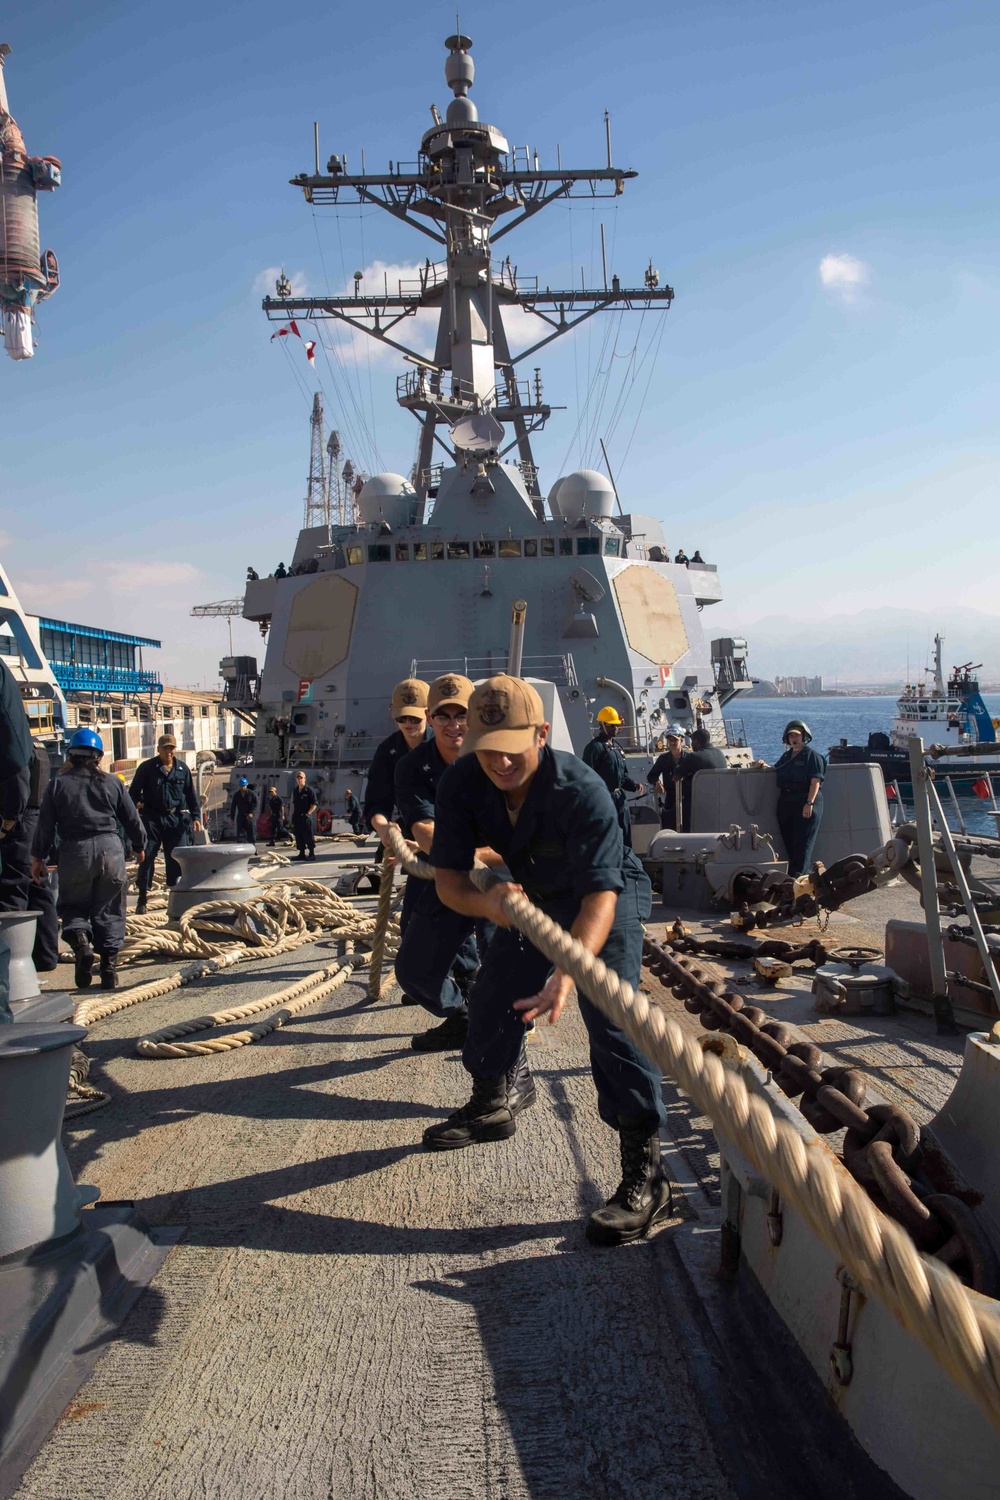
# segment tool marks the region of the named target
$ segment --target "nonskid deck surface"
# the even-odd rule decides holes
[[[321,944],[122,1013],[95,1027],[87,1046],[114,1101],[66,1134],[76,1179],[99,1184],[105,1199],[134,1198],[151,1221],[184,1225],[188,1233],[107,1351],[17,1490],[17,1500],[183,1500],[189,1497],[410,1500],[543,1500],[730,1496],[681,1353],[694,1331],[673,1326],[662,1279],[675,1273],[668,1227],[649,1241],[622,1250],[598,1251],[584,1240],[581,1220],[617,1183],[616,1137],[597,1119],[582,1022],[574,1009],[530,1048],[540,1096],[511,1141],[439,1156],[420,1150],[421,1130],[466,1097],[466,1079],[456,1054],[418,1056],[408,1047],[412,1033],[429,1023],[422,1010],[385,1000],[373,1007],[353,983],[257,1044],[220,1056],[148,1063],[133,1056],[134,1037],[174,1020],[254,999],[331,957]]]

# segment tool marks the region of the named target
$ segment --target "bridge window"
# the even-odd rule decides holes
[[[426,561],[428,555],[427,548],[427,544],[422,542],[413,543],[413,557],[415,561]]]
[[[467,560],[470,556],[470,547],[468,542],[460,542],[456,541],[447,543],[447,556],[449,560]]]
[[[588,555],[596,555],[600,553],[600,538],[595,536],[577,538],[577,555],[581,556]]]
[[[606,537],[604,544],[604,554],[607,556],[620,556],[621,538],[616,538]]]
[[[391,547],[387,544],[369,544],[367,549],[368,553],[368,561],[371,563],[388,562],[391,560]]]
[[[520,558],[521,554],[521,541],[513,539],[504,539],[499,542],[499,554],[500,558]]]
[[[537,539],[526,539],[524,542],[524,557],[536,557],[538,554],[538,544]]]
[[[363,552],[361,546],[348,546],[346,549],[347,561],[348,565],[360,565],[363,561]]]
[[[555,554],[555,543],[553,538],[549,537],[542,537],[540,544],[541,557],[553,557]]]
[[[559,556],[570,556],[573,552],[573,539],[570,537],[559,538]]]
[[[473,547],[473,554],[476,559],[494,558],[496,554],[496,547],[494,542],[490,540],[482,540],[474,542]]]
[[[431,560],[443,560],[445,556],[445,548],[443,543],[439,542],[431,542]]]
[[[409,544],[404,542],[397,542],[395,546],[395,561],[409,561]]]

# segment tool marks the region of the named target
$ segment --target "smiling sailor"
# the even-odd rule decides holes
[[[651,886],[636,856],[624,846],[616,809],[602,780],[575,755],[550,749],[542,701],[531,684],[502,674],[481,684],[471,696],[462,754],[439,780],[430,861],[435,867],[437,892],[445,906],[470,918],[486,918],[500,927],[486,952],[471,999],[463,1062],[472,1079],[472,1096],[466,1105],[424,1134],[424,1145],[431,1150],[453,1149],[512,1136],[517,1125],[507,1097],[505,1077],[521,1048],[525,1023],[543,1014],[555,1023],[573,987],[572,982],[512,927],[502,908],[505,884],[480,895],[469,877],[477,847],[495,849],[528,897],[622,978],[639,987],[644,920],[651,910]],[[620,1135],[622,1182],[605,1206],[590,1216],[586,1233],[594,1243],[617,1244],[638,1238],[671,1212],[671,1192],[660,1164],[659,1133],[664,1120],[660,1071],[581,993],[578,1004],[590,1037],[590,1058],[601,1118]]]

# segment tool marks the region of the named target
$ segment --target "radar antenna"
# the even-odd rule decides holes
[[[526,379],[518,370],[546,345],[608,307],[668,310],[674,295],[650,262],[640,287],[624,288],[616,274],[603,287],[552,289],[520,274],[509,258],[494,266],[491,245],[556,200],[617,198],[636,171],[612,165],[609,121],[606,126],[607,166],[584,169],[540,169],[537,153],[511,147],[498,127],[482,122],[469,93],[475,77],[470,38],[458,32],[446,40],[445,78],[454,96],[443,120],[434,106],[431,126],[423,135],[417,164],[390,162],[387,173],[349,173],[344,153],[330,157],[325,174],[300,174],[291,180],[311,205],[368,204],[380,207],[443,247],[444,261],[426,260],[415,278],[367,286],[363,275],[355,275],[353,295],[267,298],[262,303],[269,320],[330,318],[363,332],[402,353],[413,368],[397,381],[397,399],[422,424],[414,479],[422,500],[432,485],[434,444],[455,456],[438,427],[453,429],[465,419],[485,412],[512,429],[513,439],[497,456],[517,448],[526,488],[540,514],[542,505],[530,438],[551,416],[538,370]],[[433,359],[410,348],[394,333],[403,320],[423,310],[437,311],[439,322]],[[536,315],[548,328],[532,346],[512,356],[504,325],[504,309],[521,308]]]

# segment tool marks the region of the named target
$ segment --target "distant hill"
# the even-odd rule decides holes
[[[968,661],[984,663],[979,675],[983,682],[1000,682],[1000,616],[957,606],[933,613],[889,607],[862,610],[852,615],[839,615],[821,619],[773,615],[754,620],[726,619],[725,625],[714,616],[705,622],[713,637],[739,634],[747,639],[752,676],[771,680],[775,675],[822,675],[827,688],[850,683],[898,683],[904,679],[909,661],[909,677],[914,679],[933,658],[933,637],[937,630],[944,636],[944,664],[946,672],[952,665]]]

